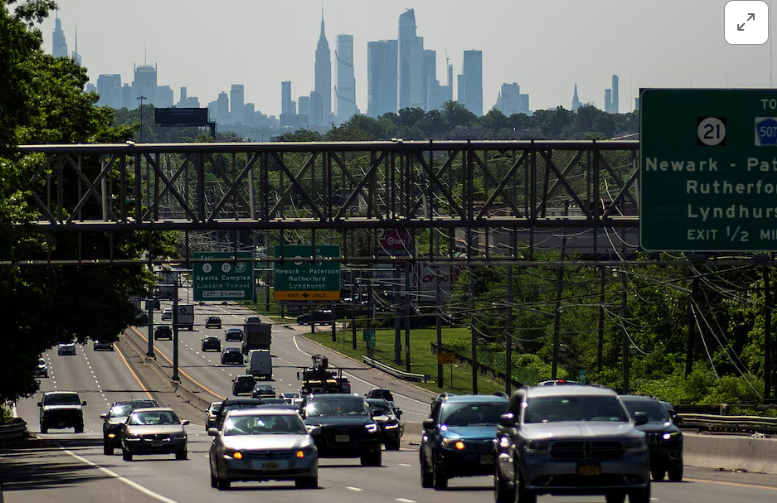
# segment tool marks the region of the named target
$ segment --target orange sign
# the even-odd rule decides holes
[[[437,355],[437,359],[438,363],[443,364],[454,364],[456,360],[456,354],[454,353],[438,353]]]
[[[279,301],[336,301],[340,300],[340,291],[274,291],[274,300]]]

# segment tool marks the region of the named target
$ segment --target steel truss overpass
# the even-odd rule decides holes
[[[21,153],[39,155],[41,160],[27,187],[30,202],[40,215],[32,224],[44,233],[104,233],[108,236],[129,231],[185,231],[188,240],[207,232],[229,230],[259,234],[259,242],[269,244],[271,232],[282,237],[277,241],[294,242],[292,233],[302,233],[316,243],[326,231],[342,235],[343,261],[362,262],[435,260],[441,241],[461,253],[446,259],[492,261],[532,259],[536,249],[558,249],[564,239],[568,252],[623,263],[619,253],[633,251],[637,246],[638,208],[638,141],[481,141],[405,142],[400,140],[375,142],[301,143],[265,143],[21,145]],[[368,233],[377,245],[380,231],[400,228],[415,236],[425,230],[431,252],[425,258],[410,252],[367,257],[348,246],[348,236],[357,230]]]

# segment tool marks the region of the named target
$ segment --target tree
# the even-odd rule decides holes
[[[498,131],[509,127],[509,119],[499,110],[493,107],[489,112],[478,120],[481,125],[488,131],[494,133]]]
[[[415,127],[418,122],[424,117],[425,113],[422,108],[414,107],[410,107],[399,110],[399,115],[400,127],[411,128]]]
[[[431,110],[415,125],[429,137],[439,137],[447,132],[451,129],[449,124],[446,121],[442,113],[438,110]]]
[[[156,233],[151,240],[153,248],[145,250],[150,237],[145,233],[83,233],[80,237],[70,234],[47,236],[26,223],[38,219],[28,202],[27,184],[46,169],[42,155],[22,155],[16,147],[20,143],[90,143],[123,142],[131,138],[134,130],[131,126],[111,127],[113,116],[111,109],[96,107],[97,94],[83,92],[87,79],[86,70],[68,58],[54,58],[43,53],[41,35],[37,26],[55,6],[50,0],[29,0],[19,3],[13,11],[8,8],[18,2],[0,0],[0,168],[0,254],[3,260],[42,260],[50,253],[56,259],[83,258],[106,258],[111,251],[116,259],[138,259],[147,251],[150,258],[174,255],[177,235],[173,233]],[[0,354],[0,402],[31,394],[38,390],[38,383],[32,376],[38,355],[60,341],[75,339],[82,342],[89,336],[112,341],[133,320],[134,314],[128,295],[144,295],[151,282],[151,274],[142,266],[112,267],[80,267],[52,265],[48,267],[0,267],[0,301],[4,314],[4,349]],[[80,183],[73,170],[63,170],[63,209],[75,207],[76,190],[64,190]],[[94,179],[100,168],[100,159],[83,157],[81,167],[85,175]],[[101,204],[91,202],[81,210],[85,219],[101,213]],[[108,176],[119,184],[118,168]],[[113,209],[117,213],[125,201],[116,201]],[[129,212],[134,218],[134,206]]]
[[[477,121],[477,116],[457,101],[448,101],[443,106],[443,116],[446,122],[453,128],[457,126],[461,126],[465,128],[469,128]]]
[[[279,142],[318,142],[323,141],[323,137],[320,133],[306,129],[299,129],[292,133],[285,133],[279,136],[278,139]]]

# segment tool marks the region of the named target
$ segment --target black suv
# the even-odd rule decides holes
[[[201,349],[203,352],[211,350],[221,351],[221,342],[219,338],[214,336],[205,336],[201,342]]]
[[[226,347],[223,351],[221,357],[221,364],[224,365],[230,364],[239,365],[243,365],[243,355],[240,347]]]
[[[636,427],[647,423],[647,417],[639,412],[635,414],[633,423],[615,391],[593,386],[578,385],[574,386],[541,386],[521,389],[515,392],[508,403],[507,412],[500,417],[494,441],[495,467],[494,485],[495,503],[536,503],[537,495],[604,495],[607,503],[623,503],[627,494],[630,503],[649,503],[651,498],[650,461],[645,435]]]
[[[172,328],[168,325],[157,325],[154,331],[154,339],[157,340],[165,339],[168,340],[173,340],[173,333]]]
[[[103,427],[104,455],[113,455],[114,449],[121,447],[120,438],[121,426],[126,420],[135,408],[140,408],[159,407],[158,403],[154,400],[148,399],[136,399],[138,400],[120,401],[114,402],[109,411],[99,416],[104,420]]]
[[[251,394],[253,390],[256,383],[255,379],[253,375],[241,375],[236,377],[233,381],[232,387],[232,391],[233,395],[237,396],[240,394]]]
[[[658,400],[652,397],[632,395],[621,395],[620,399],[624,404],[633,419],[638,412],[646,413],[648,422],[637,427],[645,433],[650,455],[650,468],[653,481],[663,481],[668,471],[669,481],[682,481],[683,475],[683,436],[681,431],[674,423],[664,405]]]
[[[244,337],[243,331],[241,329],[234,327],[225,330],[225,336],[224,341],[231,341],[242,342]]]
[[[360,458],[362,466],[380,466],[382,459],[380,428],[370,415],[369,408],[363,399],[357,396],[345,394],[310,394],[303,401],[302,416],[316,444],[319,458]]]
[[[42,401],[37,404],[40,409],[40,429],[41,433],[47,433],[49,429],[57,429],[73,427],[76,433],[84,433],[84,424],[82,407],[86,405],[86,401],[81,402],[77,393],[70,391],[56,391],[54,392],[46,392],[43,397]]]
[[[263,400],[256,398],[234,398],[232,399],[225,399],[217,408],[214,414],[213,427],[217,429],[221,429],[226,414],[231,410],[256,408],[266,404]]]
[[[215,328],[220,329],[222,326],[222,321],[220,317],[216,316],[210,316],[206,319],[205,324],[205,328]]]
[[[393,404],[394,400],[392,393],[388,389],[380,388],[374,388],[365,394],[365,398],[370,399],[383,399]]]

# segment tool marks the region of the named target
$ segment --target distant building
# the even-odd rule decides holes
[[[178,108],[200,108],[199,101],[197,97],[189,97],[188,94],[187,87],[180,87],[180,99],[177,105]]]
[[[174,102],[174,93],[170,86],[165,85],[165,86],[156,86],[153,103],[156,108],[169,108],[173,106]]]
[[[465,82],[463,74],[457,74],[457,101],[461,104],[463,104],[465,100]]]
[[[292,89],[291,88],[292,84],[291,81],[282,81],[281,100],[281,115],[294,113],[291,110],[293,102],[291,96]]]
[[[143,104],[154,104],[157,85],[157,67],[149,65],[134,66],[134,79],[132,84],[133,98],[136,102],[131,108],[137,108],[140,104],[139,97],[144,96]]]
[[[68,57],[68,52],[67,45],[64,33],[62,29],[61,21],[58,17],[58,10],[55,19],[55,28],[53,33],[52,48],[52,55],[55,57]]]
[[[136,99],[133,92],[133,88],[127,83],[123,83],[121,90],[121,108],[133,109],[138,107],[139,104]]]
[[[501,88],[495,108],[502,112],[504,115],[508,116],[519,113],[529,114],[528,94],[520,94],[520,86],[516,83],[509,84],[504,82]]]
[[[398,109],[413,107],[423,108],[426,90],[425,84],[424,61],[423,38],[417,36],[414,9],[407,9],[399,18],[398,51]]]
[[[386,113],[397,111],[398,64],[398,40],[386,40],[368,42],[368,107],[367,112],[368,116],[376,118]]]
[[[309,116],[310,110],[310,96],[300,96],[298,99],[298,115],[302,115]]]
[[[122,89],[121,75],[117,74],[100,74],[97,79],[97,92],[99,96],[99,100],[97,104],[100,106],[107,106],[115,109],[119,109],[123,108]]]
[[[254,126],[255,107],[255,103],[246,103],[243,107],[243,111],[242,115],[243,119],[243,124],[247,126]],[[234,103],[232,105],[234,108]]]
[[[332,97],[331,53],[328,42],[325,35],[325,26],[322,12],[321,26],[320,35],[315,55],[315,86],[314,91],[317,95],[316,100],[311,94],[311,103],[310,124],[320,126],[324,126],[328,125],[332,111],[331,101]]]
[[[464,54],[463,69],[462,73],[464,84],[463,104],[466,108],[480,118],[483,114],[483,85],[482,62],[482,51],[478,50],[466,50]]]
[[[78,52],[78,43],[77,32],[77,28],[76,26],[75,35],[75,46],[74,50],[71,55],[71,57],[78,65],[82,65],[82,60],[81,56]]]
[[[226,92],[221,92],[218,96],[216,108],[216,122],[223,125],[229,123],[229,98]]]
[[[580,107],[581,105],[578,95],[576,82],[575,84],[571,110],[576,112]]]
[[[617,75],[612,75],[612,85],[611,108],[610,112],[615,114],[619,113],[619,79]]]
[[[87,83],[86,86],[85,91],[88,93],[93,92],[97,93],[97,89],[96,85],[90,82],[91,83]]]
[[[605,89],[604,105],[604,109],[606,113],[612,113],[612,104],[611,99],[612,93],[611,89]]]
[[[232,123],[240,123],[244,124],[244,119],[243,115],[245,102],[244,84],[232,84],[230,92],[230,118]]]
[[[635,111],[639,111],[640,103],[640,98],[638,97],[636,98],[635,99]]]
[[[218,100],[214,100],[214,101],[208,103],[208,109],[209,121],[213,121],[217,120],[218,112]]]
[[[336,43],[335,59],[336,63],[335,70],[335,95],[336,99],[335,106],[336,122],[338,125],[345,122],[357,113],[355,81],[353,59],[354,59],[353,46],[353,36],[342,34],[337,36]]]

